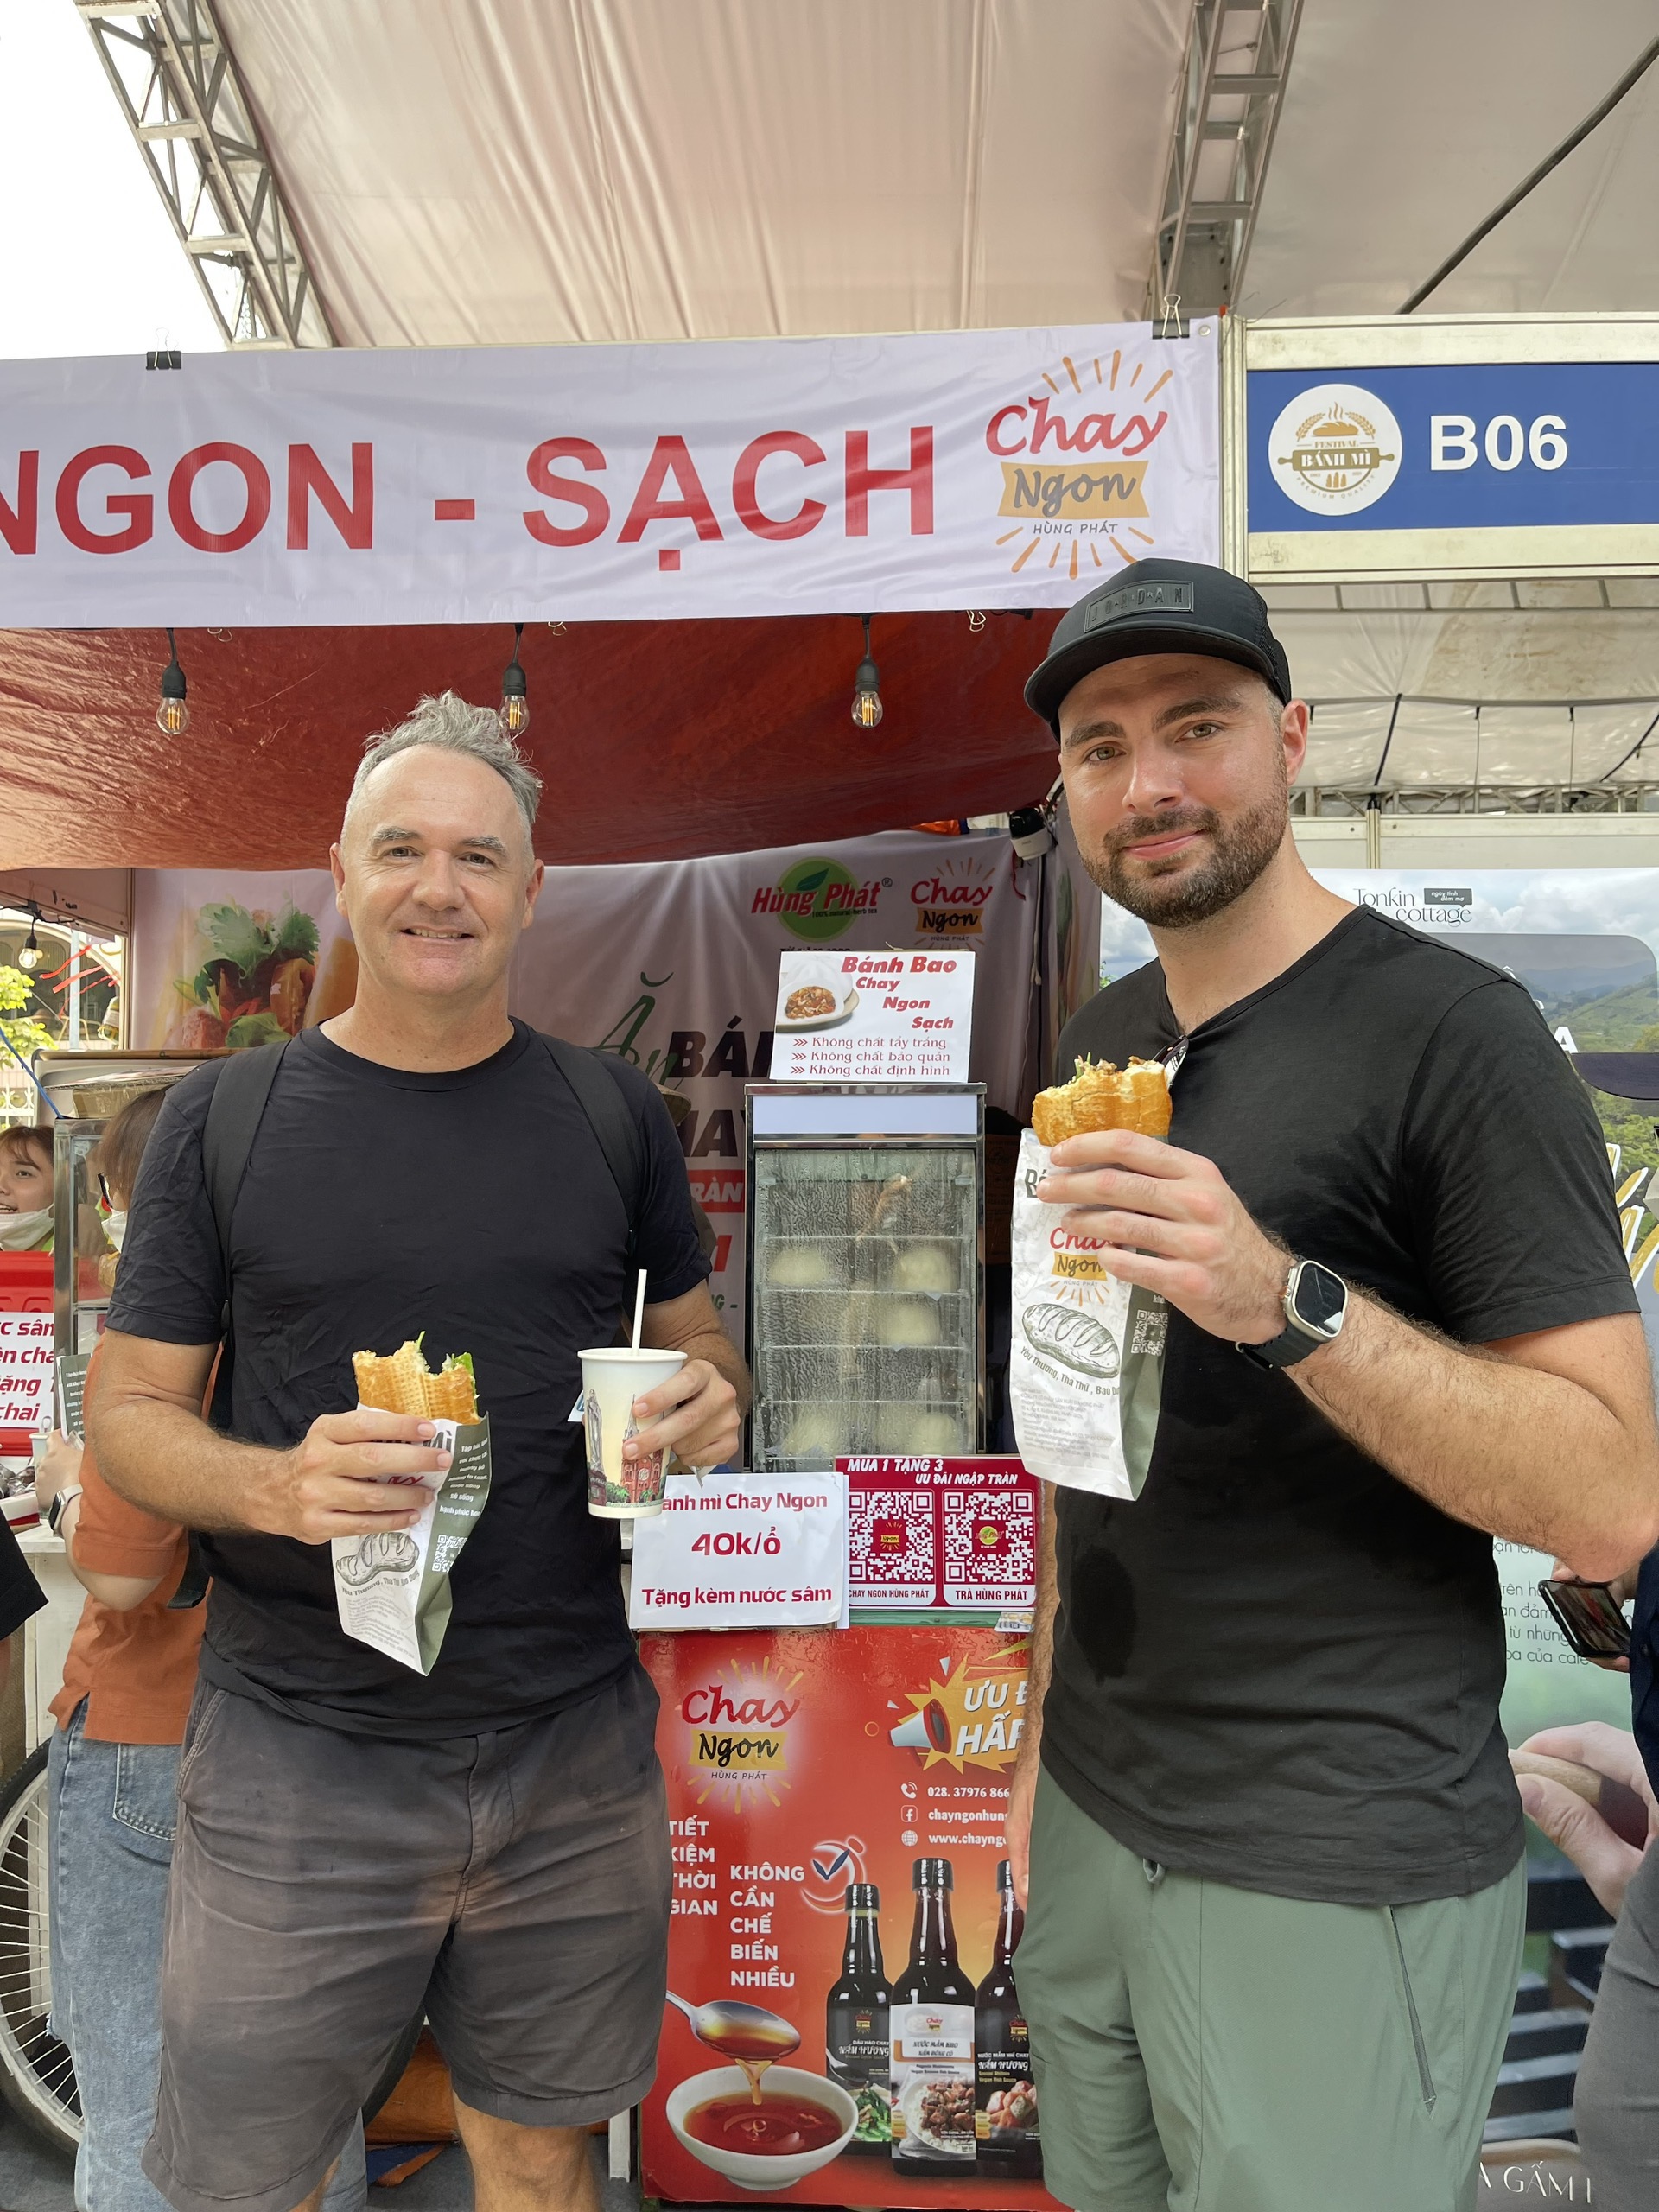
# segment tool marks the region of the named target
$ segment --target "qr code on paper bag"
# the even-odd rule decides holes
[[[868,1586],[934,1586],[937,1572],[933,1497],[929,1492],[907,1490],[867,1490],[853,1487],[849,1495],[849,1573],[853,1584]]]
[[[1034,1583],[1037,1535],[1037,1499],[1032,1489],[995,1492],[947,1491],[943,1494],[945,1581],[948,1587],[1004,1590],[1027,1587]]]

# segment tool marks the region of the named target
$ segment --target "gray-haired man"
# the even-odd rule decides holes
[[[204,1531],[213,1580],[198,1698],[183,1746],[163,1993],[165,2057],[146,2171],[181,2212],[282,2212],[318,2202],[333,2152],[405,2024],[424,2002],[450,2065],[482,2212],[596,2206],[582,2129],[636,2101],[652,2078],[664,1993],[670,1865],[652,1690],[637,1662],[620,1601],[615,1529],[588,1516],[579,1430],[569,1423],[582,1345],[609,1342],[626,1296],[626,1209],[592,1127],[539,1039],[506,1014],[508,962],[543,880],[531,841],[538,784],[487,713],[445,694],[368,750],[331,861],[361,967],[356,1005],[297,1040],[283,1058],[235,1207],[228,1285],[203,1179],[201,1140],[215,1071],[189,1076],[168,1096],[145,1155],[104,1354],[93,1433],[107,1478],[133,1501]],[[344,1637],[336,1619],[327,1539],[405,1528],[415,1517],[404,1479],[444,1464],[416,1417],[353,1412],[353,1351],[386,1351],[424,1332],[429,1356],[471,1351],[493,1433],[493,1490],[452,1578],[454,1611],[439,1659],[426,1678]],[[714,1464],[735,1450],[745,1375],[710,1304],[678,1143],[652,1085],[618,1063],[645,1165],[636,1216],[638,1262],[650,1272],[645,1340],[688,1352],[680,1375],[639,1405],[688,1459]],[[199,1417],[228,1294],[236,1350],[232,1441]]]

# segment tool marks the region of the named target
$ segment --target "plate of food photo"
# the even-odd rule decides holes
[[[859,991],[850,988],[842,997],[827,985],[809,982],[792,989],[785,999],[783,1017],[775,1023],[779,1032],[804,1032],[835,1027],[850,1019],[859,1002]]]

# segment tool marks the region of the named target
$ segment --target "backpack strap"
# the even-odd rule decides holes
[[[632,1275],[636,1255],[639,1217],[644,1196],[645,1163],[639,1129],[623,1093],[620,1077],[613,1071],[613,1055],[578,1046],[539,1032],[550,1058],[575,1095],[601,1149],[625,1207],[627,1218],[626,1267]]]
[[[282,1058],[293,1039],[238,1052],[220,1065],[201,1140],[204,1177],[217,1231],[226,1294],[226,1328],[228,1334],[231,1235],[233,1211],[255,1137]]]
[[[228,1433],[233,1360],[230,1294],[231,1221],[256,1135],[283,1056],[292,1039],[245,1051],[220,1063],[202,1136],[204,1178],[219,1245],[226,1297],[221,1314],[221,1342],[209,1418],[213,1427]],[[210,1578],[196,1534],[192,1531],[186,1567],[168,1610],[188,1610],[201,1603]]]

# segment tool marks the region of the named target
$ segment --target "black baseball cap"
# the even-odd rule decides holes
[[[1271,630],[1265,602],[1250,585],[1220,568],[1173,559],[1150,558],[1134,563],[1088,594],[1067,611],[1052,633],[1047,655],[1024,687],[1027,703],[1058,734],[1058,711],[1066,695],[1089,672],[1112,661],[1144,654],[1192,653],[1227,659],[1255,671],[1287,704],[1292,692],[1287,655]]]

